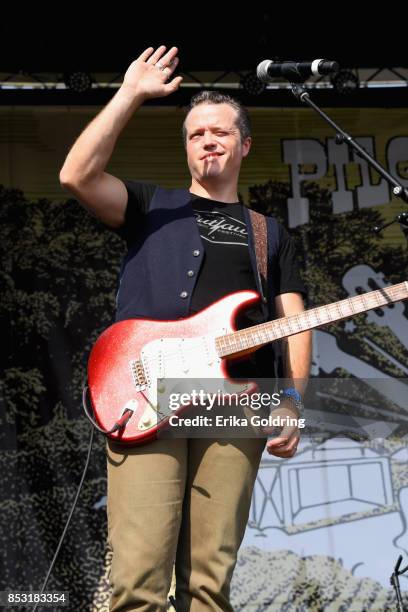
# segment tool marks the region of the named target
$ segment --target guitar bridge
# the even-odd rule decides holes
[[[146,389],[148,382],[144,367],[140,360],[132,360],[130,363],[133,381],[137,391],[141,391]]]

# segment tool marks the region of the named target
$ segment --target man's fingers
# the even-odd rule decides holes
[[[143,61],[147,61],[150,56],[154,50],[154,48],[152,47],[148,47],[139,57],[139,59]]]
[[[165,86],[169,93],[170,93],[178,89],[179,86],[183,79],[183,77],[179,76],[177,77],[176,77],[169,83],[165,85]]]
[[[160,62],[163,66],[170,67],[171,67],[172,63],[174,60],[178,52],[178,48],[173,46],[164,56],[160,58]]]
[[[270,454],[277,457],[285,459],[286,458],[290,458],[294,456],[296,453],[297,449],[296,447],[291,450],[285,450],[287,451],[281,450],[277,450],[269,451],[269,449],[267,449],[269,453]]]
[[[160,60],[160,64],[163,64],[164,67],[162,69],[163,74],[165,75],[167,79],[169,79],[176,68],[178,64],[179,59],[176,57],[171,60],[169,64],[164,64],[164,60]]]
[[[156,64],[157,62],[162,56],[166,49],[167,48],[163,45],[161,45],[151,56],[148,60],[147,63],[150,64]]]
[[[170,69],[172,73],[176,68],[179,62],[179,58],[176,56],[177,57],[173,57],[167,67],[169,69]]]
[[[270,443],[274,446],[279,446],[285,444],[287,444],[298,431],[297,427],[289,426],[284,426],[279,434],[275,437],[268,441],[268,445]],[[271,432],[273,432],[275,428],[266,427],[262,430],[266,433],[271,433],[267,430],[271,429]]]
[[[290,441],[287,446],[287,451],[291,451],[296,450],[300,439],[298,435],[296,435]]]
[[[267,451],[271,454],[282,457],[292,456],[295,454],[299,441],[300,437],[297,431],[290,437],[284,437],[280,436],[274,439],[268,440],[266,445]]]

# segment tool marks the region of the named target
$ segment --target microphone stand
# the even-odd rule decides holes
[[[340,144],[345,142],[348,146],[356,151],[357,155],[364,159],[388,182],[391,187],[393,195],[408,203],[408,189],[404,188],[398,180],[396,179],[386,170],[361,146],[347,133],[343,130],[323,111],[314,103],[306,89],[304,84],[291,82],[292,92],[295,97],[312,108],[328,123],[335,129],[336,133],[335,143]],[[382,225],[373,227],[373,231],[378,233],[393,223],[398,222],[402,228],[408,228],[408,212],[400,212],[393,221]]]
[[[394,568],[394,572],[392,574],[390,578],[390,584],[394,587],[396,594],[398,606],[397,607],[398,612],[404,612],[402,596],[401,595],[399,580],[398,576],[405,573],[408,568],[407,566],[399,572],[399,568],[403,558],[401,554],[398,559]]]
[[[402,186],[400,182],[396,179],[387,171],[362,147],[347,133],[343,130],[323,111],[312,101],[304,85],[300,83],[291,82],[292,92],[295,97],[312,108],[328,123],[336,130],[336,136],[335,140],[337,144],[345,143],[357,152],[357,155],[366,160],[391,186],[392,192],[395,196],[408,203],[408,190]],[[397,608],[398,612],[404,612],[403,603],[399,581],[399,576],[405,573],[408,569],[408,565],[400,571],[399,569],[403,558],[401,554],[397,561],[390,579],[390,583],[395,589],[397,600]],[[380,226],[374,226],[373,231],[378,233],[393,223],[398,222],[402,228],[408,228],[408,210],[398,214],[394,220]]]

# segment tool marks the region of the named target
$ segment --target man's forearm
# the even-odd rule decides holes
[[[287,386],[292,386],[296,388],[302,396],[305,391],[310,371],[312,348],[312,331],[307,331],[289,337],[281,341],[282,356],[283,362],[283,375],[287,382]]]
[[[114,149],[118,137],[134,113],[143,103],[144,99],[129,88],[122,86],[107,105],[92,121],[81,134],[72,147],[66,159],[60,174],[60,180],[64,183],[80,183],[98,176],[105,170]]]
[[[301,395],[306,390],[307,382],[310,371],[312,348],[312,331],[306,331],[293,335],[289,336],[281,341],[281,345],[284,371],[283,375],[287,379],[287,386],[295,387]],[[286,317],[302,313],[304,309],[303,299],[299,293],[287,293],[276,296],[275,302],[277,317]]]

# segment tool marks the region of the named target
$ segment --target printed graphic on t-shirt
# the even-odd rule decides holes
[[[201,237],[209,242],[214,243],[228,245],[226,244],[248,246],[248,236],[245,222],[235,218],[232,216],[219,211],[212,211],[195,209],[194,212]]]

